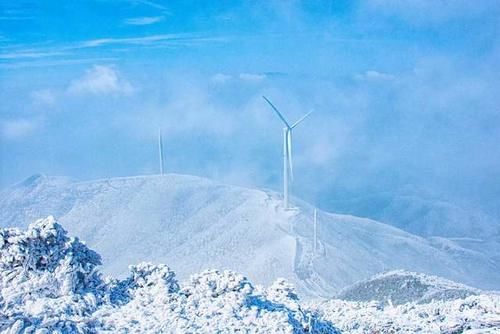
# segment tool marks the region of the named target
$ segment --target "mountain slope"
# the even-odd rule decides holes
[[[477,207],[463,203],[459,204],[438,199],[428,194],[422,189],[423,196],[411,193],[369,192],[365,195],[341,200],[331,200],[329,204],[342,212],[349,213],[353,212],[395,226],[411,233],[426,237],[436,236],[440,237],[453,238],[459,241],[463,238],[470,238],[500,242],[500,226],[495,218],[485,213]]]
[[[481,292],[476,289],[438,277],[417,273],[400,270],[396,270],[377,275],[366,280],[358,282],[342,290],[336,297],[343,300],[363,302],[377,301],[394,305],[398,305],[411,302],[418,303],[428,303],[434,300],[451,300],[463,298],[473,295],[477,295]]]
[[[148,261],[168,263],[182,279],[205,268],[231,269],[242,273],[258,283],[269,284],[277,277],[285,277],[295,284],[301,294],[309,296],[331,295],[348,285],[377,273],[393,269],[403,269],[434,274],[482,288],[500,289],[500,266],[483,253],[463,248],[446,239],[454,247],[447,247],[392,227],[368,219],[318,212],[318,252],[313,254],[312,206],[297,200],[297,210],[283,211],[279,194],[275,193],[226,185],[198,177],[171,174],[163,176],[146,176],[100,180],[88,182],[71,182],[69,179],[35,176],[0,193],[0,225],[25,227],[36,219],[53,213],[71,234],[79,236],[102,255],[105,272],[120,275],[127,273],[127,264]]]

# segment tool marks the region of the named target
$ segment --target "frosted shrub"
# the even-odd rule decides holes
[[[314,313],[308,312],[303,312],[298,304],[298,299],[291,286],[283,280],[279,281],[262,293],[252,285],[248,279],[241,275],[231,271],[223,271],[209,270],[196,275],[192,276],[189,283],[180,293],[187,297],[183,300],[182,313],[192,314],[190,328],[196,328],[197,332],[208,333],[233,333],[244,328],[251,333],[336,333],[335,328],[329,323],[318,319]],[[268,298],[273,295],[274,299]]]
[[[97,265],[101,265],[101,259],[99,255],[88,248],[76,238],[69,238],[66,231],[55,221],[54,217],[50,216],[45,219],[39,220],[29,226],[26,232],[16,228],[0,229],[0,271],[7,272],[23,270],[24,272],[41,271],[46,271],[53,272],[60,264],[61,260],[69,260],[68,264],[74,267],[75,271],[84,275],[89,275]]]
[[[254,288],[247,278],[240,274],[227,270],[222,272],[215,270],[207,270],[199,274],[192,275],[188,285],[180,292],[188,297],[193,296],[216,298],[223,295],[231,294],[237,294],[243,297],[251,293],[254,289]]]
[[[115,304],[122,304],[128,302],[132,298],[134,298],[136,293],[144,293],[144,290],[151,289],[157,292],[158,295],[164,295],[179,291],[179,285],[176,279],[175,274],[169,267],[163,264],[157,265],[144,262],[137,265],[133,265],[129,266],[130,274],[126,279],[121,281],[109,279],[106,289],[107,287],[106,299],[108,303]]]
[[[248,279],[237,273],[230,271],[207,270],[199,274],[193,275],[183,288],[178,291],[170,278],[167,285],[159,279],[153,284],[146,283],[152,281],[148,278],[139,280],[147,284],[137,284],[128,292],[134,298],[114,309],[104,309],[98,312],[103,324],[102,331],[109,332],[172,333],[233,333],[237,332],[258,333],[337,333],[335,329],[329,322],[321,321],[315,313],[292,310],[282,303],[269,300],[255,288]],[[151,264],[143,264],[141,268],[148,268],[144,272],[159,272]],[[281,301],[287,301],[286,294],[281,294]],[[288,300],[289,304],[298,303],[296,299]],[[169,275],[161,277],[173,277]]]
[[[318,310],[322,317],[334,322],[343,332],[352,333],[471,333],[500,333],[500,295],[496,294],[485,295],[469,296],[463,299],[434,301],[427,303],[408,303],[395,306],[385,305],[375,302],[358,302],[338,300],[331,300],[321,303],[311,304],[311,308]]]
[[[29,226],[27,231],[22,231],[18,229],[0,229],[0,310],[0,331],[9,328],[17,328],[18,332],[25,331],[29,332],[37,328],[45,328],[51,331],[72,332],[84,332],[85,317],[93,312],[98,305],[100,297],[99,289],[103,283],[100,275],[94,268],[101,263],[100,256],[88,248],[76,238],[69,238],[65,230],[51,217],[39,220]]]
[[[317,312],[303,309],[300,304],[298,295],[296,294],[294,286],[283,278],[279,278],[270,286],[263,291],[267,299],[275,303],[285,306],[293,316],[293,321],[297,322],[296,326],[304,329],[304,332],[321,333],[338,333],[331,323],[323,320],[318,316]]]
[[[130,266],[131,275],[128,280],[131,288],[142,288],[150,286],[161,286],[170,294],[179,290],[179,286],[174,273],[169,267],[163,264],[158,265],[154,265],[150,263],[141,263],[141,264]]]
[[[173,271],[167,265],[146,263],[130,266],[130,275],[124,280],[111,279],[103,280],[97,268],[101,261],[100,256],[76,238],[69,238],[66,232],[51,216],[29,226],[27,231],[16,229],[0,229],[0,333],[232,333],[336,333],[335,329],[329,322],[321,320],[316,313],[302,310],[292,286],[282,279],[267,289],[256,289],[246,277],[234,272],[210,270],[194,275],[184,286],[180,286]]]
[[[270,286],[266,290],[266,296],[271,300],[279,302],[292,302],[293,305],[298,304],[298,300],[299,300],[298,296],[295,291],[294,286],[283,278],[279,278]]]

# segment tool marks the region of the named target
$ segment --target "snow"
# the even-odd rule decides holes
[[[71,234],[78,235],[103,257],[103,273],[123,278],[128,274],[128,264],[143,262],[168,263],[182,281],[194,273],[209,268],[238,271],[257,284],[269,285],[282,276],[292,283],[303,298],[331,297],[347,286],[381,272],[400,269],[437,275],[483,289],[500,289],[500,258],[493,258],[476,245],[474,249],[463,247],[448,239],[424,238],[372,220],[346,215],[332,214],[318,210],[318,236],[317,253],[313,252],[313,206],[293,198],[294,210],[283,210],[281,195],[274,192],[230,186],[207,179],[183,175],[169,174],[161,176],[144,176],[108,179],[85,182],[74,182],[65,178],[37,175],[0,193],[0,227],[26,227],[34,220],[54,214]]]
[[[0,229],[0,330],[4,332],[10,327],[12,333],[33,332],[35,328],[59,329],[66,332],[81,332],[80,327],[86,327],[91,320],[85,317],[95,311],[102,295],[101,288],[104,283],[96,268],[101,262],[101,257],[76,238],[69,238],[65,230],[50,216],[31,225],[26,232],[16,229]]]
[[[108,279],[104,280],[96,267],[100,262],[100,256],[75,238],[69,238],[65,230],[51,216],[31,224],[26,231],[15,229],[0,229],[0,333],[7,333],[232,333],[243,330],[248,333],[338,333],[330,322],[319,319],[315,313],[303,309],[292,287],[281,279],[267,289],[256,287],[244,276],[231,271],[208,270],[194,276],[182,286],[178,283],[174,272],[168,266],[145,263],[130,267],[130,275],[124,280]]]
[[[128,275],[124,279],[104,278],[100,271],[101,257],[77,238],[70,237],[54,217],[50,216],[29,225],[25,231],[15,228],[0,229],[0,333],[225,333],[288,333],[292,334],[379,333],[500,333],[500,294],[478,292],[478,295],[421,303],[385,304],[378,302],[359,302],[334,300],[302,302],[292,284],[283,279],[277,279],[268,287],[256,286],[245,276],[230,270],[205,270],[180,283],[174,271],[164,264],[141,263],[130,267]],[[435,277],[400,271],[377,276],[370,281],[390,281],[397,276],[406,280],[410,276],[435,287],[464,288],[462,285]]]
[[[396,305],[410,302],[419,303],[427,303],[433,300],[449,300],[467,297],[471,295],[478,295],[480,290],[461,284],[435,276],[427,275],[420,273],[397,270],[377,275],[367,280],[361,281],[343,289],[335,298],[353,301],[376,301]]]
[[[472,296],[463,299],[443,300],[432,301],[424,304],[408,303],[396,306],[388,305],[384,306],[376,302],[357,302],[338,300],[331,300],[320,303],[309,303],[309,309],[318,312],[319,316],[334,323],[342,333],[462,333],[500,333],[500,295],[495,294]]]
[[[500,243],[500,228],[495,218],[485,213],[477,207],[463,203],[456,203],[448,201],[440,200],[427,191],[421,190],[417,196],[415,190],[408,190],[402,193],[392,192],[369,193],[349,200],[338,201],[332,200],[332,204],[344,212],[350,212],[355,211],[382,222],[387,223],[415,234],[427,237],[435,236],[451,238],[476,238],[485,241],[493,239]]]
[[[125,304],[114,308],[105,307],[94,315],[101,319],[103,332],[118,332],[125,329],[136,332],[215,333],[233,333],[243,330],[250,333],[310,333],[337,333],[336,329],[330,323],[318,319],[314,313],[302,309],[295,295],[287,290],[288,286],[280,281],[266,289],[258,289],[242,275],[229,271],[220,272],[213,270],[208,270],[191,277],[190,281],[181,289],[170,292],[162,284],[152,283],[144,285],[132,292],[131,300]]]

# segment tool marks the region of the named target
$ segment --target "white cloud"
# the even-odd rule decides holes
[[[165,18],[162,16],[157,16],[155,17],[141,17],[131,18],[124,20],[124,23],[128,25],[149,25],[157,23],[163,20]]]
[[[49,89],[44,89],[40,90],[34,91],[31,94],[31,98],[34,104],[41,105],[51,105],[55,104],[56,100],[56,97],[53,91]]]
[[[98,48],[112,46],[130,46],[151,47],[156,48],[176,46],[189,47],[197,47],[204,44],[223,43],[227,42],[229,38],[222,36],[204,36],[199,34],[185,33],[177,34],[160,34],[144,36],[119,38],[113,37],[85,40],[66,45],[40,46],[28,47],[24,45],[9,48],[0,53],[0,60],[9,60],[0,64],[0,68],[19,68],[28,67],[51,66],[87,62],[95,62],[96,60],[111,61],[117,59],[113,57],[91,58],[81,58],[63,57],[66,56],[74,56],[78,50],[90,48]],[[0,34],[0,42],[9,40],[4,36]]]
[[[94,65],[91,69],[87,70],[83,77],[73,80],[67,89],[68,93],[80,95],[85,94],[95,94],[99,95],[114,94],[120,94],[127,95],[133,93],[134,90],[131,84],[121,76],[117,70],[112,66]]]
[[[221,73],[217,73],[210,78],[210,81],[214,84],[225,84],[231,81],[235,78],[245,82],[252,83],[258,83],[262,81],[267,78],[266,74],[246,73],[240,73],[238,76],[234,77],[232,75],[228,74]]]
[[[132,2],[135,2],[140,3],[147,6],[157,9],[162,10],[164,11],[168,9],[168,8],[163,5],[152,1],[144,0],[136,0]]]
[[[220,43],[227,42],[227,37],[220,36],[216,37],[203,36],[189,33],[179,33],[177,34],[162,34],[136,37],[116,38],[112,37],[82,41],[71,47],[71,49],[91,48],[100,47],[111,45],[129,45],[150,46],[157,47],[160,45],[173,45],[171,44],[189,46],[198,45],[201,43]]]
[[[189,39],[190,37],[185,34],[162,34],[160,35],[154,35],[138,37],[120,38],[104,38],[84,41],[79,44],[79,47],[85,48],[90,47],[96,47],[108,45],[146,45],[163,41],[176,40],[180,38]]]
[[[232,76],[230,75],[225,74],[221,73],[217,73],[211,77],[211,82],[215,84],[222,84],[226,83],[232,79]]]
[[[46,60],[22,61],[16,62],[0,63],[0,69],[12,69],[25,68],[48,67],[66,65],[80,64],[84,64],[100,62],[113,62],[118,60],[118,58],[106,57],[107,58],[87,58],[65,59]]]
[[[245,73],[241,73],[239,76],[240,79],[244,81],[255,83],[259,82],[265,79],[267,75],[261,74]]]
[[[4,121],[0,124],[1,136],[7,139],[12,140],[20,139],[31,134],[35,131],[37,127],[37,123],[33,120],[21,119],[14,120],[10,120]]]
[[[355,75],[355,79],[360,80],[369,80],[376,81],[378,80],[383,81],[387,81],[395,79],[395,76],[390,74],[377,71],[373,70],[371,70],[364,72],[365,73]]]
[[[7,59],[5,60],[24,58],[41,58],[67,55],[67,53],[63,52],[55,51],[57,52],[42,52],[31,50],[19,50],[17,51],[5,53],[0,54],[0,59]]]

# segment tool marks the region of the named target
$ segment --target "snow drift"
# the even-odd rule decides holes
[[[81,237],[103,257],[103,273],[123,277],[128,274],[128,264],[146,261],[169,263],[180,279],[187,279],[191,273],[203,271],[206,267],[239,272],[258,284],[269,285],[278,277],[284,277],[296,286],[299,294],[306,298],[318,296],[331,297],[350,284],[384,271],[402,269],[437,275],[483,289],[500,289],[500,263],[478,249],[465,248],[448,239],[427,239],[372,220],[318,211],[318,237],[317,252],[313,253],[313,207],[297,199],[293,199],[296,210],[283,210],[281,195],[273,192],[236,187],[193,176],[169,174],[162,176],[145,176],[107,179],[87,182],[73,182],[67,179],[37,175],[0,193],[0,227],[26,227],[33,221],[54,214],[70,233]]]
[[[29,225],[27,232],[16,229],[0,229],[0,333],[89,333],[94,332],[107,333],[126,332],[149,333],[233,333],[237,331],[268,333],[338,333],[330,322],[319,319],[314,312],[303,309],[292,287],[281,279],[267,289],[256,287],[244,276],[230,271],[221,272],[210,270],[194,276],[184,285],[179,285],[174,272],[164,265],[155,265],[144,263],[131,267],[129,276],[125,280],[103,279],[97,267],[100,263],[100,256],[75,238],[68,238],[66,231],[51,217]]]

